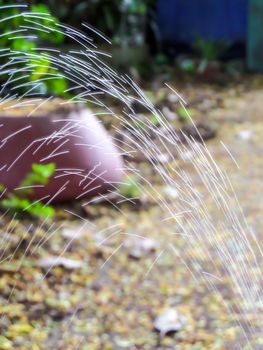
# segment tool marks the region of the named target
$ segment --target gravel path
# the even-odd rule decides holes
[[[238,251],[238,236],[233,237],[233,231],[224,232],[224,218],[211,199],[211,194],[193,171],[191,160],[192,154],[188,153],[175,164],[191,176],[196,189],[202,194],[204,202],[218,234],[206,237],[201,226],[194,231],[199,233],[200,240],[178,234],[174,220],[163,221],[168,215],[148,198],[136,206],[124,202],[120,207],[121,213],[114,206],[103,203],[90,206],[83,215],[83,221],[64,212],[64,208],[58,209],[57,222],[35,224],[36,229],[27,231],[31,222],[2,219],[1,229],[5,242],[0,267],[0,301],[2,317],[0,321],[0,349],[104,350],[139,349],[151,350],[172,349],[194,350],[201,349],[239,349],[239,341],[248,349],[242,329],[251,337],[252,348],[263,349],[262,324],[259,312],[261,305],[254,293],[263,268],[259,249],[254,239],[248,237],[256,257],[249,251]],[[262,210],[263,176],[263,107],[262,103],[263,89],[246,89],[245,84],[231,88],[203,87],[203,98],[195,87],[181,88],[196,118],[218,124],[217,137],[207,142],[208,147],[217,163],[227,172],[237,194],[248,224],[260,245],[263,234]],[[247,286],[251,292],[245,301],[241,298],[229,273],[228,266],[230,260],[219,255],[217,249],[220,245],[230,253],[236,264],[237,278],[245,278]],[[142,172],[166,198],[168,202],[176,201],[176,192],[165,186],[144,161],[138,165]],[[242,225],[244,221],[231,194],[229,204]],[[243,264],[254,267],[253,271],[242,268]],[[235,160],[226,152],[221,140],[231,153]],[[158,323],[161,328],[161,333],[153,329]],[[184,224],[191,230],[191,222],[185,220]],[[77,205],[71,211],[79,211]],[[19,241],[21,246],[15,251]],[[59,255],[65,250],[63,258]],[[30,246],[24,255],[30,241]],[[249,334],[251,330],[256,334]]]

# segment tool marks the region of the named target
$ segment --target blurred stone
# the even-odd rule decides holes
[[[246,141],[251,139],[253,133],[252,130],[243,130],[241,131],[237,134],[239,138]]]
[[[44,258],[39,260],[37,264],[39,267],[47,269],[59,266],[61,266],[68,269],[72,269],[72,270],[81,268],[84,265],[83,262],[75,260],[62,257],[58,256],[49,256],[51,257]]]
[[[156,250],[156,241],[150,238],[146,238],[137,236],[131,236],[133,237],[129,237],[124,243],[124,246],[128,252],[129,256],[135,259],[139,259],[144,256]]]
[[[165,107],[162,108],[162,112],[163,114],[168,120],[173,121],[178,119],[178,115],[170,110],[169,108],[165,106]]]
[[[171,308],[166,311],[162,314],[157,317],[154,322],[154,328],[158,331],[159,331],[161,336],[164,336],[169,333],[174,332],[180,331],[186,324],[186,318],[178,313],[174,308]]]

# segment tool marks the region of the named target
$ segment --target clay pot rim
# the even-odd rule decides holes
[[[66,121],[72,113],[78,113],[82,111],[87,109],[90,111],[86,105],[82,103],[67,103],[69,104],[64,104],[70,106],[64,108],[63,105],[59,104],[56,106],[58,107],[45,112],[44,111],[40,109],[40,114],[35,115],[37,114],[27,115],[31,112],[25,112],[25,114],[15,115],[10,114],[6,113],[2,114],[2,110],[0,110],[0,121],[6,121],[11,122],[11,120],[14,120],[15,122],[19,120],[31,120],[29,121],[36,120],[53,119],[56,117],[60,117],[58,118],[63,119]],[[63,99],[59,99],[62,101],[69,101],[65,99]],[[32,110],[36,107],[32,106]],[[35,113],[39,113],[37,111],[37,109]],[[51,98],[50,102],[52,102]],[[49,101],[47,101],[47,105],[48,103]],[[29,100],[31,99],[26,99]],[[20,107],[15,107],[18,108]]]
[[[69,115],[75,111],[69,111],[66,115],[58,114],[55,112],[50,112],[45,115],[31,116],[14,116],[6,115],[4,116],[0,114],[0,121],[6,121],[11,122],[11,120],[17,121],[20,120],[31,120],[29,121],[35,120],[52,119],[54,119],[54,117],[60,117],[60,119],[67,120]],[[84,108],[83,109],[84,111]]]

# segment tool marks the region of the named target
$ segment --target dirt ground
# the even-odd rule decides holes
[[[248,310],[245,316],[241,313],[241,302],[225,266],[230,261],[217,255],[211,242],[207,247],[209,254],[204,254],[204,249],[198,245],[206,241],[201,228],[199,233],[202,240],[190,241],[176,232],[174,220],[165,220],[167,213],[145,193],[143,200],[135,205],[124,203],[117,207],[105,202],[90,205],[83,211],[79,211],[79,203],[58,209],[55,222],[43,221],[33,223],[29,220],[20,221],[2,216],[1,222],[0,307],[2,317],[0,321],[0,349],[104,350],[139,349],[151,350],[172,349],[192,350],[205,349],[263,349],[263,341],[259,308]],[[260,243],[263,236],[262,212],[263,208],[263,145],[262,141],[263,129],[263,84],[255,78],[224,87],[217,86],[189,84],[181,85],[173,84],[188,102],[194,121],[202,120],[216,128],[217,136],[207,141],[207,146],[218,165],[227,172],[238,197],[246,219]],[[177,159],[177,165],[192,177],[194,184],[200,193],[216,226],[222,219],[199,178],[192,170],[192,155],[190,150]],[[141,160],[136,165],[150,182],[171,202],[177,201],[177,193],[163,183],[146,161]],[[199,268],[217,276],[213,266],[220,272],[220,280],[212,279],[218,289],[213,289],[209,278],[199,278]],[[260,280],[262,264],[258,251],[255,247],[259,265],[255,273]],[[220,244],[231,245],[233,236],[225,234]],[[251,345],[246,341],[244,333],[249,334]],[[231,210],[236,211],[235,203],[230,202]],[[220,141],[226,146],[235,160],[228,153]],[[249,262],[251,252],[246,251]],[[249,325],[255,334],[250,334]]]

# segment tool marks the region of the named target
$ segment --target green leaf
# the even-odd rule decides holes
[[[41,164],[33,163],[32,165],[32,169],[34,173],[38,174],[48,179],[50,177],[53,175],[56,167],[55,163]]]
[[[11,48],[16,51],[21,51],[26,52],[30,51],[37,46],[36,45],[34,42],[21,38],[18,39],[13,39],[11,44]]]
[[[31,5],[31,11],[34,12],[40,13],[49,14],[50,12],[47,6],[43,4],[34,4],[36,5]]]
[[[51,15],[49,9],[46,5],[42,4],[36,4],[38,5],[33,5],[31,6],[31,10],[38,13],[47,15],[49,16],[44,16],[40,19],[39,20],[42,24],[48,27],[51,32],[51,33],[40,32],[39,35],[42,39],[46,39],[54,43],[61,43],[64,39],[64,35],[59,30],[58,32],[58,27],[57,25],[59,22],[57,18]]]
[[[0,192],[3,192],[5,190],[5,186],[4,185],[0,183]]]
[[[194,42],[193,47],[196,51],[201,57],[203,59],[208,61],[209,62],[216,60],[223,54],[229,46],[228,42],[224,41],[210,41],[206,40],[201,37],[196,37],[195,41]]]
[[[129,198],[136,198],[140,197],[141,193],[141,190],[139,186],[139,179],[137,176],[133,175],[134,176],[128,176],[121,185],[120,188],[120,192],[124,197]]]
[[[169,59],[168,56],[163,53],[160,53],[156,55],[155,59],[155,63],[158,65],[167,65],[169,63]]]
[[[18,210],[22,210],[26,208],[26,207],[30,205],[30,201],[27,199],[22,199],[14,195],[10,195],[9,197],[2,200],[1,202],[1,206],[6,209]]]
[[[39,217],[53,217],[55,213],[54,207],[46,205],[48,206],[46,206],[42,203],[40,202],[36,202],[38,203],[35,203],[25,210],[29,213],[34,216]]]
[[[54,78],[49,80],[45,82],[47,86],[48,91],[49,91],[56,95],[63,96],[65,92],[65,91],[68,87],[68,83],[66,79],[62,77],[54,77]]]
[[[194,73],[196,69],[194,60],[189,58],[185,58],[185,59],[180,60],[178,63],[180,69],[184,72],[190,73]]]
[[[27,174],[25,178],[21,183],[21,187],[31,186],[32,185],[37,184],[41,184],[45,185],[47,183],[47,179],[40,174],[34,173],[29,173],[31,174]]]
[[[189,120],[189,114],[186,109],[185,107],[179,107],[177,111],[180,118],[185,121]]]
[[[27,197],[31,194],[33,194],[33,188],[25,188],[20,190],[15,193],[8,194],[7,198],[5,198],[0,201],[0,205],[2,208],[9,209],[14,212],[16,211],[21,214],[25,212],[33,216],[40,217],[53,217],[55,213],[53,206],[46,205],[41,202],[32,203],[32,201]],[[27,186],[31,186],[37,183],[46,185],[49,179],[53,174],[56,167],[55,163],[42,164],[32,163],[32,172],[26,175],[25,179],[19,183],[21,187]],[[4,186],[0,184],[0,188],[4,189]]]
[[[50,59],[48,55],[43,56],[41,54],[39,58],[33,58],[30,63],[33,67],[33,71],[30,76],[30,80],[33,81],[37,80],[44,76],[45,76],[45,74],[49,72],[51,63],[50,64]]]
[[[151,120],[154,125],[156,126],[160,126],[160,119],[154,114],[151,115]]]

